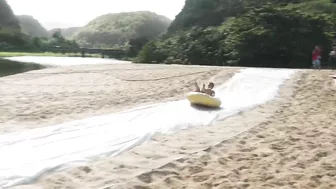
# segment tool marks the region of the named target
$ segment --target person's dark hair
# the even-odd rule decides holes
[[[209,82],[209,86],[214,87],[214,83],[213,82]]]

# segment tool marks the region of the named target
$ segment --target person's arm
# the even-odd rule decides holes
[[[205,86],[205,84],[203,84],[202,89],[201,91],[204,92],[206,91]]]
[[[196,81],[194,84],[195,88],[195,92],[200,92],[200,89]]]
[[[322,51],[320,49],[318,52],[318,59],[321,59],[321,55]]]

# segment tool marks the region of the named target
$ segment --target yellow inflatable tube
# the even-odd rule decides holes
[[[196,92],[190,92],[187,94],[187,98],[192,104],[205,105],[203,106],[216,107],[220,107],[221,103],[220,99],[219,98],[211,97],[211,96],[204,93]]]

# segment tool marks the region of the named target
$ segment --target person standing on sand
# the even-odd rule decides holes
[[[316,45],[315,48],[312,53],[312,60],[313,68],[316,69],[321,69],[321,64],[320,60],[321,58],[321,51],[320,47]]]
[[[335,70],[336,64],[336,45],[333,45],[332,50],[329,54],[329,64],[333,72],[334,68]]]

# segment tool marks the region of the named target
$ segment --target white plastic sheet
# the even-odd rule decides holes
[[[279,86],[295,71],[286,69],[260,69],[251,68],[243,70],[235,75],[225,84],[216,89],[217,96],[221,98],[223,107],[217,110],[205,109],[199,109],[191,106],[187,100],[176,101],[137,108],[130,110],[103,116],[99,116],[48,127],[35,129],[19,133],[13,133],[0,136],[0,188],[20,184],[31,183],[41,175],[57,169],[61,169],[73,164],[79,164],[88,162],[99,156],[114,156],[139,144],[150,139],[152,135],[158,132],[167,134],[191,127],[197,127],[211,125],[213,122],[261,104],[273,98],[277,93]]]
[[[7,57],[4,59],[21,62],[30,63],[35,63],[44,65],[57,66],[69,66],[80,65],[101,64],[108,64],[127,63],[131,63],[128,61],[124,61],[113,59],[94,58],[90,58],[86,57],[87,58],[77,57],[59,57],[39,56],[21,56],[17,57]]]

